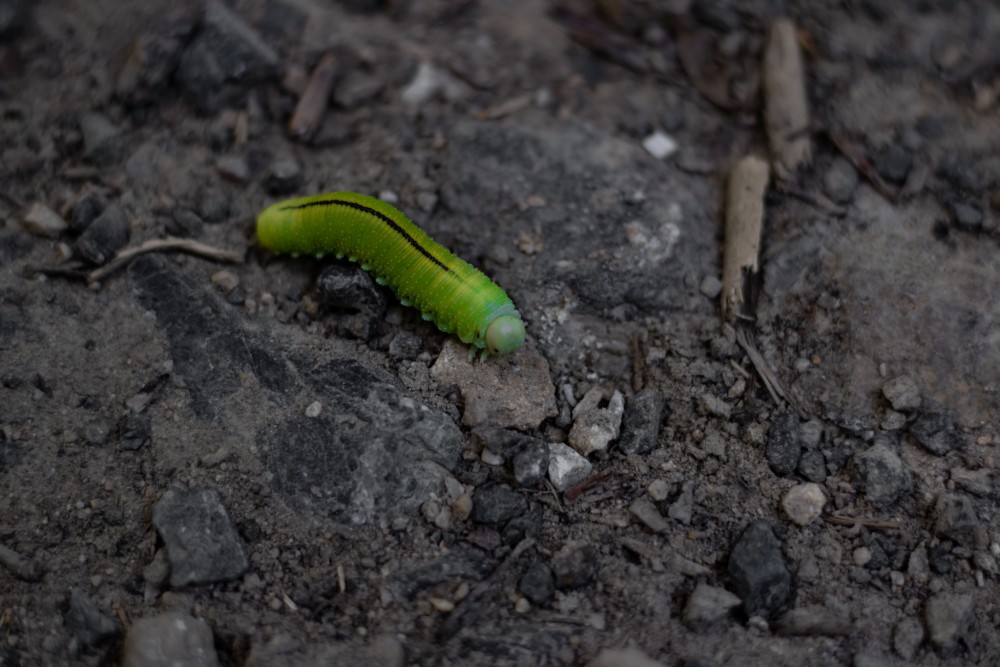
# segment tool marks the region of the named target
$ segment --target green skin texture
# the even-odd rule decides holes
[[[484,274],[434,241],[396,208],[378,199],[357,193],[339,192],[287,200],[270,206],[258,216],[257,237],[263,247],[279,253],[346,256],[374,274],[377,282],[391,287],[404,305],[413,305],[444,332],[456,334],[463,342],[483,350],[483,356],[505,354],[522,347],[525,331],[520,315],[505,292]]]

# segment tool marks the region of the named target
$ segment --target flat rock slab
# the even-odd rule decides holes
[[[457,385],[465,401],[462,423],[468,427],[486,426],[524,430],[535,428],[546,418],[556,416],[555,388],[549,375],[549,364],[542,356],[523,350],[502,358],[491,359],[484,363],[469,360],[467,347],[449,339],[431,370],[432,377],[444,385]]]

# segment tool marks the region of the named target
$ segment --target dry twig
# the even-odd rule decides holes
[[[187,239],[178,239],[169,237],[165,239],[154,239],[137,246],[122,250],[107,264],[92,271],[86,276],[88,283],[97,283],[105,277],[116,271],[139,255],[156,251],[179,251],[217,261],[235,263],[242,262],[244,253],[242,251],[224,250],[195,241]]]
[[[771,24],[768,42],[763,59],[763,84],[765,108],[765,122],[771,150],[772,163],[778,180],[790,180],[800,166],[809,162],[811,155],[809,132],[810,120],[805,84],[804,69],[796,29],[793,23],[785,18]]]
[[[746,293],[746,282],[759,271],[758,260],[764,217],[764,197],[769,179],[768,163],[755,156],[746,156],[734,167],[729,176],[727,187],[725,238],[722,281],[723,285],[721,306],[724,319],[732,323],[742,314]]]

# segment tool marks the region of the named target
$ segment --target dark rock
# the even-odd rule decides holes
[[[886,179],[892,182],[898,183],[902,183],[905,179],[912,165],[912,157],[908,151],[898,144],[894,143],[889,146],[875,161],[875,166],[878,172]]]
[[[565,547],[552,558],[552,568],[556,587],[561,590],[576,589],[585,586],[591,582],[596,572],[596,560],[594,550],[590,545]]]
[[[70,231],[76,234],[83,232],[105,209],[106,203],[101,195],[91,192],[84,197],[74,205],[71,218],[69,224]]]
[[[926,139],[933,141],[944,137],[946,133],[946,126],[943,120],[936,116],[927,115],[920,118],[916,125],[917,132]]]
[[[933,412],[924,414],[915,420],[909,427],[909,432],[919,444],[937,456],[943,456],[961,445],[961,441],[950,418],[945,414]]]
[[[524,495],[501,483],[489,482],[476,488],[473,494],[473,507],[470,517],[473,522],[494,525],[502,525],[514,517],[524,513],[528,508],[528,503]]]
[[[795,471],[801,455],[802,449],[799,431],[799,420],[793,411],[785,411],[776,417],[768,433],[765,454],[769,465],[774,473],[780,476],[786,476]]]
[[[133,451],[138,449],[148,442],[151,436],[151,418],[147,412],[140,413],[129,413],[121,422],[120,430],[121,446],[123,450],[129,451]]]
[[[181,612],[169,612],[154,617],[139,619],[129,629],[122,652],[122,667],[173,667],[177,665],[188,667],[219,667],[220,663],[215,648],[212,630],[206,622]]]
[[[173,221],[177,224],[171,226],[171,231],[178,236],[198,238],[203,232],[204,226],[203,221],[199,215],[187,207],[175,207],[172,212]]]
[[[877,507],[888,507],[910,488],[910,474],[904,463],[892,448],[884,443],[878,443],[862,453],[854,455],[854,482],[865,495],[866,499]]]
[[[506,460],[510,460],[515,455],[522,450],[529,437],[515,430],[486,426],[477,426],[472,431],[473,442],[478,446],[484,448]]]
[[[543,518],[541,509],[533,505],[529,505],[529,510],[525,513],[514,517],[508,521],[501,531],[501,538],[504,544],[512,547],[516,545],[526,538],[534,538],[538,535],[541,524]]]
[[[834,159],[824,174],[824,191],[829,198],[838,204],[844,204],[850,201],[858,184],[858,175],[854,166],[846,158],[839,157]]]
[[[373,280],[368,273],[352,265],[343,263],[331,263],[324,267],[316,281],[317,294],[321,307],[359,312],[374,319],[381,317],[385,310],[386,302],[382,292],[377,289]]]
[[[171,77],[177,69],[183,48],[194,28],[196,15],[183,5],[169,9],[159,16],[148,31],[140,35],[133,41],[118,73],[115,87],[117,96],[126,103],[134,105],[156,103],[167,91]]]
[[[409,599],[418,593],[429,588],[457,580],[478,581],[490,573],[495,565],[494,560],[480,549],[462,546],[458,546],[437,557],[420,563],[413,567],[400,572],[393,577],[392,586],[400,596]]]
[[[76,245],[77,253],[87,261],[96,265],[102,265],[110,261],[121,248],[125,246],[129,238],[129,226],[127,218],[121,208],[113,202],[90,224],[77,240]]]
[[[221,301],[215,290],[196,280],[160,256],[144,255],[133,260],[129,266],[129,278],[138,301],[156,314],[158,324],[166,330],[175,371],[182,377],[192,397],[192,407],[199,415],[211,415],[225,408],[227,397],[239,389],[245,375],[252,376],[265,388],[280,396],[287,395],[296,382],[294,374],[287,362],[277,358],[243,328],[233,313]]]
[[[925,611],[925,620],[927,628],[927,637],[931,644],[944,657],[954,654],[962,641],[967,638],[972,629],[974,620],[972,596],[967,594],[947,593],[938,593],[928,599]]]
[[[199,199],[199,215],[206,223],[217,223],[222,222],[228,218],[230,213],[230,207],[228,198],[217,189],[209,189],[202,192]]]
[[[953,493],[943,493],[938,496],[934,509],[934,533],[939,537],[952,540],[960,544],[968,546],[976,546],[982,539],[984,531],[977,516],[973,503],[967,496]]]
[[[791,577],[785,565],[780,544],[767,522],[759,522],[749,525],[735,546],[729,559],[728,571],[737,595],[742,599],[745,612],[748,616],[757,615],[772,617],[785,606],[791,595]]]
[[[194,38],[181,55],[176,77],[181,87],[201,112],[214,113],[224,105],[239,98],[249,86],[274,74],[278,64],[278,55],[243,19],[220,2],[213,0],[206,4],[202,23]]]
[[[662,419],[664,403],[663,396],[659,390],[648,388],[639,392],[627,402],[622,421],[622,433],[619,446],[622,452],[627,455],[642,455],[647,454],[657,447],[659,430]]]
[[[549,447],[546,442],[536,439],[530,439],[525,442],[520,450],[513,457],[512,464],[514,478],[521,487],[533,487],[543,482],[547,474],[549,459]]]
[[[29,0],[0,0],[0,39],[7,40],[15,38],[26,23],[33,3]]]
[[[812,482],[821,483],[825,481],[827,474],[826,463],[822,452],[817,449],[808,449],[802,455],[799,461],[798,470],[799,474],[804,478]]]
[[[400,331],[395,334],[390,342],[388,350],[389,355],[392,360],[397,362],[403,360],[412,360],[416,358],[422,349],[422,339],[418,336],[408,331]]]
[[[954,557],[951,552],[954,545],[948,540],[937,544],[930,548],[927,557],[930,568],[936,573],[942,575],[947,575],[953,570],[954,564]]]
[[[698,0],[691,9],[694,16],[701,23],[722,32],[731,32],[740,28],[741,24],[740,18],[732,4],[724,0]]]
[[[106,524],[110,526],[121,526],[124,522],[124,513],[122,509],[113,505],[108,505],[102,511],[102,516]]]
[[[153,522],[164,543],[170,566],[170,585],[176,588],[192,585],[209,584],[238,578],[247,570],[248,562],[243,545],[217,491],[209,489],[167,490],[153,508]]]
[[[951,210],[953,223],[960,229],[967,231],[976,231],[982,228],[983,224],[983,215],[981,210],[975,203],[955,200],[950,202],[949,206]]]
[[[957,188],[973,194],[977,194],[985,187],[982,172],[969,162],[965,156],[955,155],[942,160],[936,172],[941,177]]]
[[[101,612],[93,601],[78,589],[72,589],[65,617],[65,625],[74,638],[86,649],[95,649],[107,644],[114,640],[120,633],[119,623],[111,617]]]
[[[84,146],[83,158],[96,166],[107,166],[116,162],[121,158],[123,152],[124,144],[120,131],[104,116],[95,112],[84,112],[80,117],[80,129],[83,136]]]
[[[538,606],[546,604],[553,598],[555,591],[555,581],[552,569],[543,563],[537,562],[530,566],[522,576],[519,582],[519,590],[529,601]]]
[[[290,194],[300,189],[303,182],[303,177],[299,163],[292,157],[284,157],[276,160],[272,163],[265,185],[270,194],[278,196]]]

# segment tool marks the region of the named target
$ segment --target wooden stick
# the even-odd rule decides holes
[[[769,36],[763,59],[763,84],[765,111],[765,123],[771,150],[772,165],[778,180],[790,180],[799,167],[811,160],[811,148],[809,135],[810,119],[805,84],[804,69],[795,26],[790,20],[780,19],[771,24]]]
[[[236,263],[243,261],[243,251],[222,250],[193,240],[171,238],[162,239],[153,239],[135,247],[125,249],[118,253],[111,262],[90,272],[87,276],[88,283],[97,283],[106,276],[116,271],[139,255],[150,252],[168,250],[179,251],[217,261]]]
[[[288,126],[288,134],[296,139],[307,140],[315,133],[326,110],[337,71],[336,58],[333,51],[327,51],[313,71],[306,88],[296,106]]]
[[[759,269],[758,258],[761,240],[764,215],[764,196],[769,180],[769,168],[765,161],[755,156],[746,156],[731,171],[728,181],[726,208],[725,243],[722,280],[723,288],[721,296],[723,318],[732,324],[740,316],[745,300],[745,282],[750,275],[755,275]]]

